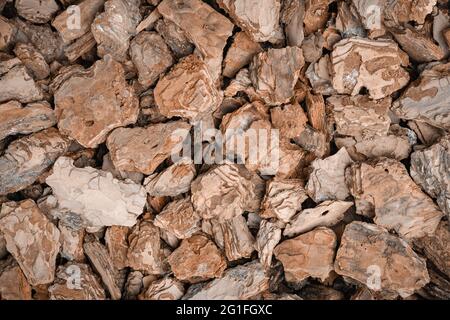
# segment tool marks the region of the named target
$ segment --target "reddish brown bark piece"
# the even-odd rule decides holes
[[[17,263],[11,256],[10,258],[0,261],[0,299],[5,300],[32,300],[32,289],[27,280],[25,276]]]
[[[60,222],[58,226],[60,233],[61,252],[61,256],[70,261],[74,261],[81,262],[85,260],[83,245],[85,233],[85,230],[83,229],[76,230]]]
[[[182,241],[181,245],[170,255],[168,261],[175,276],[179,280],[186,281],[190,283],[195,283],[207,280],[213,278],[221,277],[226,267],[226,261],[219,250],[212,241],[209,240],[205,235],[199,234],[191,237]]]
[[[130,55],[132,60],[138,71],[139,79],[140,84],[145,88],[152,86],[158,79],[174,62],[169,48],[159,34],[150,32],[141,32],[131,41],[130,50]]]
[[[128,236],[130,232],[130,228],[123,226],[112,226],[107,229],[105,236],[105,243],[114,265],[119,271],[127,266],[127,262],[128,244]]]
[[[261,53],[254,57],[253,61],[250,67],[250,77],[258,95],[269,105],[276,105],[288,103],[294,94],[294,87],[298,79],[301,69],[304,65],[304,60],[302,50],[297,47],[288,47],[280,49],[270,49],[266,52]]]
[[[127,265],[136,270],[142,271],[148,274],[153,274],[157,275],[165,273],[166,267],[163,260],[164,258],[164,253],[161,246],[160,231],[151,221],[145,220],[141,220],[133,229],[129,235],[128,238],[129,247],[127,255]]]
[[[164,208],[156,217],[154,223],[158,227],[172,234],[179,239],[185,239],[190,237],[196,232],[201,230],[201,217],[194,210],[191,202],[189,198],[183,198],[185,199],[176,200],[167,204]]]
[[[194,46],[187,37],[185,32],[181,29],[174,23],[165,19],[161,19],[156,22],[155,28],[159,34],[163,37],[165,41],[172,51],[176,58],[181,58],[190,54],[194,51]]]
[[[6,240],[8,250],[19,264],[26,277],[31,285],[35,285],[51,283],[54,279],[56,259],[60,246],[59,240],[60,232],[39,209],[33,200],[26,200],[19,203],[13,202],[9,202],[2,205],[2,209],[0,215],[0,230],[3,234]]]
[[[253,56],[261,52],[262,48],[259,43],[253,41],[246,33],[241,31],[234,36],[231,46],[228,50],[227,54],[224,61],[224,66],[223,75],[230,78],[234,77],[239,70],[250,63],[252,60]]]
[[[42,100],[44,96],[41,87],[36,83],[28,72],[25,66],[21,65],[16,65],[9,70],[4,74],[0,74],[0,102],[3,102],[11,100],[16,100],[23,103],[36,102],[34,101]]]
[[[107,145],[110,151],[112,160],[116,169],[135,172],[141,172],[145,174],[150,174],[166,159],[172,155],[176,155],[181,149],[182,143],[189,133],[190,125],[182,121],[175,121],[171,122],[154,124],[146,128],[137,127],[135,128],[120,128],[113,131],[109,136],[107,140]]]
[[[320,29],[324,28],[329,16],[328,5],[333,1],[329,0],[305,0],[305,8],[304,27],[305,35],[308,35],[317,31]]]
[[[293,239],[282,241],[274,250],[275,257],[282,262],[284,269],[286,281],[296,286],[301,286],[304,281],[310,277],[325,280],[333,269],[333,263],[335,252],[336,242],[337,244],[336,236],[333,231],[327,228],[318,228]]]
[[[219,0],[218,2],[219,6],[227,12],[238,26],[242,29],[256,42],[264,42],[268,41],[273,43],[277,43],[283,40],[283,36],[279,21],[280,18],[281,0],[269,0],[262,2],[255,0]]]
[[[191,198],[195,211],[205,219],[216,218],[223,220],[231,219],[244,213],[244,211],[252,211],[258,209],[262,196],[261,192],[262,180],[258,177],[252,174],[241,165],[228,165],[221,165],[200,176],[192,183],[191,188],[192,196]]]
[[[223,50],[226,44],[228,37],[232,35],[233,24],[225,17],[216,11],[203,1],[199,0],[187,0],[177,3],[171,0],[163,0],[158,6],[159,13],[165,18],[173,22],[186,33],[186,35],[196,47],[201,54],[205,62],[214,82],[217,81],[220,75],[223,56]]]
[[[221,96],[219,92],[216,88],[211,74],[208,70],[207,66],[200,58],[193,54],[183,59],[165,76],[158,82],[154,92],[155,96],[155,101],[161,114],[169,118],[176,117],[182,117],[187,119],[192,123],[200,120],[212,114],[219,106],[221,102]]]
[[[16,45],[14,51],[15,55],[20,59],[34,79],[41,80],[47,78],[50,74],[50,68],[41,53],[36,50],[33,45],[20,43]]]
[[[50,127],[56,124],[56,118],[53,111],[48,103],[44,102],[38,103],[31,103],[24,107],[16,101],[11,101],[0,105],[0,112],[3,116],[0,120],[0,140],[1,140],[10,135],[21,134],[30,134]]]
[[[139,10],[139,4],[137,0],[109,0],[105,2],[105,11],[96,17],[91,25],[91,31],[98,45],[97,50],[97,54],[101,57],[109,54],[117,60],[124,62],[127,58],[127,53],[130,43],[130,38],[135,34],[136,28],[141,20],[141,16]]]
[[[60,131],[72,137],[85,147],[95,147],[106,140],[107,134],[115,128],[134,123],[138,116],[138,101],[132,88],[126,83],[123,68],[120,63],[113,60],[109,55],[98,61],[89,69],[75,73],[61,84],[55,93],[55,110],[58,120],[58,127]]]

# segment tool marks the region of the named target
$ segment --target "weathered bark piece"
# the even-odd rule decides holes
[[[118,271],[115,267],[112,260],[109,255],[107,250],[105,246],[101,244],[98,240],[92,239],[84,244],[84,250],[86,255],[89,259],[93,267],[97,272],[100,276],[103,282],[110,294],[113,300],[117,300],[121,298],[121,291],[118,285],[117,281],[118,275]]]
[[[132,60],[138,71],[138,79],[141,85],[145,88],[152,86],[158,79],[174,62],[169,48],[160,35],[154,32],[141,32],[131,41],[130,48],[130,55]]]
[[[171,277],[166,277],[159,280],[153,281],[148,288],[139,298],[142,300],[177,300],[181,299],[185,292],[183,284],[179,281]]]
[[[221,228],[224,241],[224,250],[228,261],[234,261],[243,258],[249,258],[255,250],[255,240],[249,229],[245,219],[243,216],[237,216],[237,217],[219,223]]]
[[[126,60],[131,37],[135,34],[136,28],[141,20],[141,16],[139,10],[139,1],[135,0],[107,0],[104,5],[104,12],[95,17],[95,18],[91,25],[91,31],[98,45],[97,48],[97,54],[101,57],[109,54],[117,60],[122,62]]]
[[[336,146],[339,148],[345,147],[351,157],[355,161],[363,161],[367,159],[374,159],[384,157],[395,159],[400,161],[409,157],[413,145],[417,144],[417,138],[415,133],[411,130],[395,124],[390,126],[388,134],[385,136],[375,136],[359,141],[352,137],[335,137]]]
[[[450,157],[450,136],[446,135],[439,142],[427,149],[417,151],[411,154],[411,176],[416,183],[430,196],[436,199],[440,209],[450,217],[450,173],[449,169]]]
[[[327,155],[329,155],[329,151],[330,147],[329,140],[328,136],[324,133],[316,130],[309,125],[305,125],[305,129],[301,133],[299,136],[294,138],[293,141],[305,150],[314,154],[318,158],[322,158]]]
[[[434,235],[424,237],[414,242],[414,244],[422,250],[427,257],[438,269],[449,277],[450,277],[450,253],[448,248],[450,244],[450,229],[448,221],[441,221],[438,226]]]
[[[30,75],[31,75],[37,80],[46,79],[50,74],[50,68],[41,53],[35,49],[33,45],[20,43],[15,46],[14,51],[15,55],[20,59],[27,69]]]
[[[255,56],[250,66],[250,77],[254,86],[256,91],[265,102],[270,105],[278,105],[286,103],[294,96],[294,88],[299,76],[301,69],[304,65],[303,51],[297,47],[286,47],[281,49],[270,49]]]
[[[240,215],[246,211],[253,211],[258,210],[263,193],[263,181],[258,177],[251,173],[242,165],[228,164],[218,166],[195,179],[191,185],[192,201],[195,211],[204,219],[216,218],[220,220],[228,220]]]
[[[335,233],[330,229],[321,227],[292,239],[281,242],[274,250],[275,257],[283,264],[285,278],[287,282],[295,286],[302,286],[305,280],[310,277],[317,278],[323,281],[328,278],[329,274],[333,269],[333,263],[337,241]]]
[[[90,31],[92,23],[96,14],[103,6],[105,0],[84,0],[78,4],[70,6],[56,17],[51,25],[57,29],[61,37],[66,44],[81,37]]]
[[[248,68],[242,68],[236,75],[234,79],[230,83],[224,92],[225,99],[230,97],[234,97],[240,92],[246,93],[252,103],[254,103],[260,100],[253,86],[250,77]],[[243,101],[241,105],[245,102]]]
[[[430,278],[430,282],[426,286],[421,289],[417,291],[417,294],[426,299],[433,300],[439,299],[440,300],[448,300],[450,296],[450,281],[446,277],[430,268],[428,271]]]
[[[418,80],[412,83],[397,101],[393,104],[393,110],[396,115],[402,119],[423,121],[429,124],[446,130],[450,130],[450,111],[448,107],[450,96],[450,63],[445,64],[437,64],[423,71]]]
[[[95,169],[90,167],[82,168],[75,167],[72,159],[64,157],[60,157],[54,165],[52,174],[46,178],[46,183],[52,188],[58,208],[54,214],[60,219],[64,221],[67,225],[77,229],[83,226],[90,227],[99,227],[115,225],[132,226],[136,223],[136,219],[142,212],[146,202],[146,193],[143,187],[130,181],[119,181],[113,178],[111,173]]]
[[[138,127],[132,128],[119,128],[115,130],[108,136],[107,145],[110,151],[111,157],[115,167],[120,170],[135,172],[141,172],[145,174],[152,174],[157,167],[166,159],[173,155],[177,154],[182,148],[182,143],[189,133],[190,125],[183,121],[174,121],[172,122],[155,124],[145,128]]]
[[[57,272],[55,281],[48,289],[51,300],[104,300],[106,297],[105,292],[98,278],[87,264],[69,262],[63,266],[59,266]]]
[[[59,6],[55,0],[44,0],[40,1],[30,0],[15,0],[15,7],[19,15],[25,19],[34,23],[45,23],[51,20],[56,12],[59,10]]]
[[[62,257],[70,261],[74,261],[81,262],[85,259],[83,245],[85,233],[84,229],[75,230],[71,227],[67,226],[63,223],[59,223],[58,228],[60,232],[60,238],[61,248],[60,253]]]
[[[146,220],[141,220],[133,229],[128,237],[129,247],[127,257],[128,266],[136,270],[142,271],[148,274],[153,274],[157,275],[162,274],[165,272],[166,267],[163,262],[164,257],[161,245],[160,232],[158,228],[150,221]]]
[[[32,289],[27,280],[25,276],[17,263],[12,257],[5,260],[0,260],[0,298],[3,300],[32,300]]]
[[[382,99],[399,90],[405,86],[409,81],[410,77],[408,73],[404,68],[409,64],[408,56],[401,50],[395,42],[388,40],[371,40],[359,38],[351,38],[342,40],[335,45],[331,58],[333,73],[333,86],[339,94],[357,95],[362,88],[366,88],[372,99]]]
[[[411,21],[414,21],[421,25],[425,23],[426,16],[433,12],[432,11],[438,0],[424,0],[416,3],[406,0],[387,1],[385,0],[384,5],[384,23],[389,27],[393,26],[398,26],[403,25]]]
[[[59,251],[60,245],[59,240],[60,232],[39,209],[33,200],[26,200],[19,203],[13,202],[3,203],[0,215],[0,230],[4,235],[7,245],[7,249],[13,256],[20,266],[31,285],[35,285],[51,283],[54,279],[56,257]]]
[[[309,65],[308,69],[306,71],[306,75],[315,93],[325,95],[332,95],[337,93],[333,86],[332,81],[332,64],[329,55],[325,55],[318,61]]]
[[[275,107],[270,109],[271,121],[274,128],[280,130],[280,138],[293,139],[301,135],[301,134],[305,129],[306,123],[308,122],[308,118],[302,108],[299,104],[289,104],[281,106]]]
[[[60,131],[74,138],[86,148],[93,148],[104,142],[108,133],[115,128],[128,125],[136,122],[139,111],[139,104],[132,87],[128,86],[124,76],[124,71],[121,65],[109,56],[96,62],[93,67],[72,76],[61,84],[54,96],[55,102],[55,110],[58,120],[58,127]]]
[[[196,175],[196,171],[193,163],[190,159],[186,161],[182,160],[172,165],[160,173],[151,175],[144,180],[144,185],[149,195],[154,196],[176,196],[189,191],[191,187],[191,183]]]
[[[366,22],[366,14],[360,18],[357,9],[346,2],[339,2],[338,7],[338,13],[336,19],[336,29],[340,31],[344,38],[355,37],[353,36],[366,37],[366,32],[364,26],[361,20],[362,19]],[[358,5],[363,5],[364,0],[362,1],[358,1]],[[369,10],[367,10],[367,14],[370,14]]]
[[[169,118],[174,117],[182,117],[188,119],[192,123],[200,120],[206,116],[211,115],[219,106],[222,100],[220,92],[216,88],[212,77],[205,63],[194,54],[184,58],[166,75],[157,83],[154,93],[155,95],[155,100],[161,114]]]
[[[47,102],[35,103],[30,104],[23,108],[17,101],[10,101],[0,105],[0,112],[2,116],[0,120],[0,141],[10,135],[23,134],[30,134],[50,127],[56,124],[56,118],[53,111]]]
[[[181,29],[174,23],[169,20],[161,19],[156,22],[155,28],[157,31],[163,38],[172,51],[176,58],[181,58],[188,55],[192,54],[194,50],[194,45],[190,42],[185,33],[182,29]]]
[[[258,233],[256,239],[256,249],[258,253],[261,265],[264,265],[265,270],[270,270],[272,262],[273,250],[277,246],[281,239],[282,230],[278,224],[267,220],[262,220],[259,227]]]
[[[291,219],[301,208],[301,204],[309,198],[304,188],[304,181],[297,179],[274,179],[267,183],[266,189],[266,193],[263,200],[260,215],[264,218],[276,218],[285,223],[289,223]]]
[[[141,184],[142,180],[143,180],[144,176],[142,173],[138,172],[133,172],[118,170],[115,167],[111,159],[110,154],[110,152],[103,157],[102,170],[105,171],[111,172],[113,176],[114,177],[118,179],[123,180],[129,179],[138,184]]]
[[[336,125],[336,133],[342,136],[352,136],[357,142],[377,136],[387,136],[391,121],[388,115],[388,111],[392,102],[391,98],[386,98],[379,100],[372,100],[367,96],[358,95],[353,97],[345,96],[333,96],[327,99],[327,104],[332,107],[332,112]]]
[[[328,19],[329,15],[328,8],[329,4],[333,1],[329,0],[305,0],[305,5],[304,28],[305,36],[306,36],[324,28]]]
[[[388,229],[396,231],[399,235],[407,239],[418,238],[434,233],[443,214],[428,196],[421,191],[420,187],[413,182],[403,164],[395,160],[389,159],[383,159],[370,163],[356,163],[346,170],[346,179],[350,190],[355,199],[357,213],[374,218],[375,223]]]
[[[430,146],[438,142],[445,134],[445,130],[433,126],[425,122],[410,120],[407,124],[410,129],[413,130],[417,137],[424,146]]]
[[[0,191],[0,195],[4,195],[21,190],[35,182],[56,160],[60,156],[69,149],[70,140],[63,136],[54,128],[50,128],[19,139],[12,142],[5,151],[5,154],[0,159]]]
[[[352,4],[359,16],[364,27],[368,30],[368,34],[369,38],[373,39],[382,36],[386,33],[386,29],[384,25],[384,9],[386,4],[386,0],[352,0]],[[396,2],[395,0],[390,2]]]
[[[353,206],[353,202],[337,201],[324,201],[316,207],[303,210],[296,216],[293,218],[291,223],[287,224],[283,232],[283,235],[289,237],[293,237],[312,230],[317,227],[331,227],[343,220],[346,211]]]
[[[208,239],[205,235],[199,234],[183,240],[180,246],[169,256],[168,261],[175,276],[179,280],[194,283],[201,282],[209,279],[221,277],[226,267],[226,260],[213,242]]]
[[[224,64],[223,75],[227,77],[232,78],[236,75],[238,71],[250,63],[255,55],[259,53],[263,50],[260,44],[252,40],[245,32],[241,31],[234,36],[233,41],[230,47],[227,52],[226,56],[224,60]]]
[[[115,267],[119,270],[126,268],[127,265],[128,241],[127,241],[130,231],[130,227],[118,226],[111,226],[106,230],[105,237],[105,243],[109,253]]]
[[[227,42],[228,37],[231,36],[234,25],[225,17],[220,14],[206,3],[200,0],[186,0],[182,2],[175,2],[171,0],[163,0],[158,7],[159,12],[164,18],[173,22],[184,31],[187,37],[194,43],[204,60],[214,82],[218,80],[220,76],[223,57],[223,50]]]
[[[396,40],[404,51],[408,54],[411,59],[416,61],[420,63],[429,62],[440,60],[444,58],[445,54],[444,50],[429,37],[408,25],[403,29],[399,30],[392,30],[391,32]]]
[[[269,278],[265,273],[263,266],[256,260],[226,270],[223,276],[204,285],[191,286],[186,294],[183,298],[185,300],[249,300],[265,291],[269,289]]]
[[[305,13],[305,5],[304,1],[288,0],[283,1],[283,6],[280,19],[284,26],[284,30],[286,37],[286,41],[288,46],[296,46],[300,47],[303,41],[304,37],[304,30],[303,24]]]
[[[75,61],[79,58],[91,51],[95,46],[96,42],[91,32],[88,32],[82,36],[64,49],[64,53],[68,60],[73,63]]]
[[[345,148],[341,148],[336,154],[325,159],[324,160],[318,159],[313,162],[311,166],[313,171],[310,175],[306,188],[308,195],[317,203],[327,200],[345,200],[350,194],[345,182],[345,169],[353,163],[353,162]]]
[[[58,60],[63,57],[63,47],[64,43],[57,32],[52,30],[49,24],[39,25],[28,23],[17,17],[12,21],[17,31],[15,41],[25,43],[31,43],[44,57],[48,64],[54,60]]]
[[[448,28],[443,31],[443,36],[446,42],[448,47],[450,48],[450,28]]]
[[[369,286],[375,292],[386,291],[397,294],[403,297],[408,297],[428,283],[430,279],[427,270],[425,260],[417,255],[405,241],[395,236],[388,233],[384,228],[371,224],[360,222],[354,222],[346,226],[337,254],[334,267],[336,272],[341,275],[352,278],[365,285]]]
[[[13,24],[8,21],[9,20],[2,16],[0,16],[0,50],[4,50],[8,48],[14,40],[14,36],[16,32],[16,30]]]
[[[127,279],[124,288],[123,299],[126,300],[135,300],[139,297],[138,296],[142,290],[144,283],[143,284],[144,275],[139,271],[132,271],[128,274]],[[154,276],[150,276],[148,277],[152,277]]]
[[[17,65],[12,68],[6,73],[2,75],[0,73],[0,102],[3,102],[11,100],[16,100],[22,103],[27,103],[42,100],[44,96],[41,87],[38,86],[28,72],[25,66],[21,65]]]
[[[279,20],[280,19],[281,1],[279,0],[270,0],[262,2],[255,0],[219,0],[218,2],[219,6],[227,12],[236,24],[250,36],[255,42],[264,42],[268,41],[274,43],[280,43],[283,39],[283,35]]]
[[[158,227],[167,231],[175,236],[179,239],[185,239],[190,237],[196,232],[201,230],[201,218],[194,210],[189,197],[170,202],[156,217],[154,223]]]
[[[323,50],[325,43],[322,33],[318,32],[315,33],[310,35],[304,39],[301,47],[303,51],[305,62],[309,63],[313,63],[319,60],[323,54]]]

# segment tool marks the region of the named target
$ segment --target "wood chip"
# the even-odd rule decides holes
[[[252,253],[255,251],[255,239],[251,233],[249,228],[244,217],[242,216],[237,216],[235,218],[221,222],[220,223],[221,232],[223,237],[224,247],[225,254],[228,261],[233,261],[244,258],[250,258]]]
[[[12,257],[7,259],[0,261],[0,298],[3,300],[32,300],[32,289],[27,280],[24,274],[15,260]]]
[[[245,32],[241,31],[234,36],[233,41],[230,47],[227,52],[226,56],[224,60],[224,66],[223,75],[227,77],[232,78],[238,73],[238,71],[247,65],[251,62],[254,56],[262,51],[262,46],[258,43],[253,41]]]
[[[184,294],[184,289],[183,284],[179,281],[175,279],[170,277],[166,277],[156,281],[152,282],[148,288],[140,297],[140,299],[145,300],[177,300],[181,299]]]

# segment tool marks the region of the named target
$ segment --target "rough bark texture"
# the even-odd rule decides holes
[[[349,277],[363,284],[368,286],[375,291],[386,291],[395,293],[400,296],[405,297],[412,295],[414,291],[422,287],[430,281],[429,277],[424,259],[418,256],[405,241],[390,234],[382,227],[360,222],[353,222],[347,226],[341,240],[341,244],[337,253],[335,264],[335,271],[339,274]]]
[[[28,281],[32,285],[37,285],[51,283],[54,279],[56,259],[60,246],[59,239],[60,233],[56,226],[42,213],[33,200],[26,200],[19,203],[14,202],[10,202],[3,204],[0,214],[0,230],[5,237],[7,249],[19,264]]]
[[[346,179],[352,194],[355,198],[357,213],[374,218],[375,223],[379,225],[395,231],[400,235],[407,239],[418,238],[427,235],[432,235],[435,231],[443,214],[433,202],[413,181],[409,176],[407,171],[403,164],[397,161],[389,159],[382,159],[377,162],[369,163],[355,164],[347,169],[346,174]]]
[[[73,75],[62,83],[55,93],[55,110],[58,120],[58,127],[61,132],[72,137],[85,147],[95,147],[104,142],[108,133],[115,128],[128,125],[136,122],[138,115],[138,102],[133,89],[126,83],[122,65],[113,60],[109,55],[102,60],[96,62],[93,67]]]

